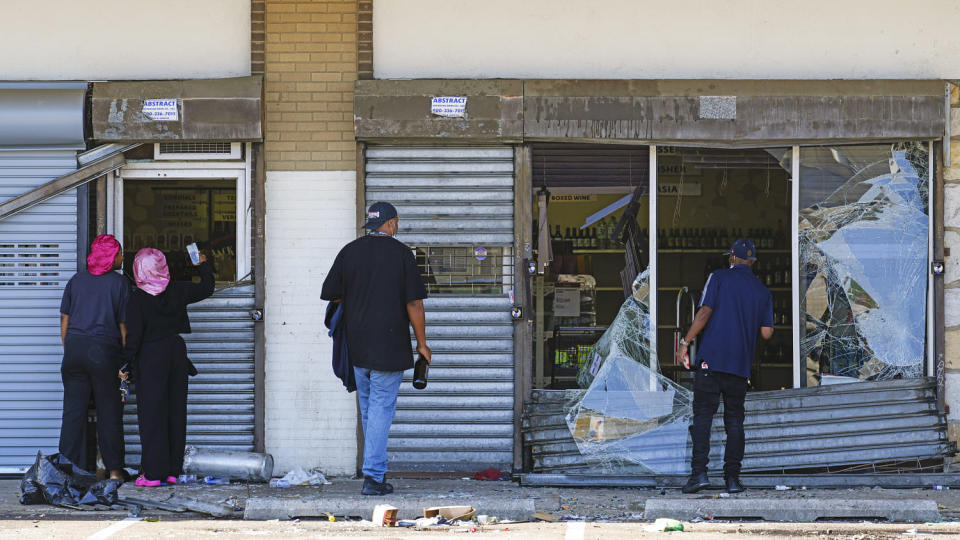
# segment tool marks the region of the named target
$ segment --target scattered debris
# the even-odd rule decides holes
[[[190,511],[207,514],[216,517],[230,517],[234,515],[235,510],[234,508],[218,502],[208,502],[181,496],[174,496],[166,501],[167,504],[179,505]]]
[[[659,518],[652,524],[643,528],[649,532],[661,532],[684,531],[684,526],[680,521],[668,518]]]
[[[423,514],[424,518],[441,517],[448,521],[463,521],[472,520],[476,513],[476,509],[472,506],[444,506],[440,507],[434,507],[424,508]]]
[[[372,521],[376,526],[387,527],[391,527],[396,526],[397,520],[398,508],[392,505],[380,504],[375,506],[373,510]]]
[[[783,485],[776,485],[775,488],[776,491],[784,491],[791,490],[791,487]]]
[[[122,482],[114,480],[97,481],[96,475],[76,466],[66,457],[58,453],[45,456],[39,451],[35,462],[26,472],[20,484],[21,495],[20,503],[25,505],[38,504],[50,504],[75,508],[78,505],[95,505],[114,506],[118,500],[118,489]]]
[[[272,476],[274,465],[274,460],[271,454],[202,448],[188,445],[185,450],[183,467],[184,473],[202,476],[210,476],[258,482],[267,482]]]
[[[210,476],[206,476],[204,479],[204,483],[208,485],[230,485],[230,480],[225,478]]]
[[[550,522],[554,522],[560,520],[560,517],[555,515],[544,512],[535,512],[531,517],[532,520],[536,520]]]
[[[313,470],[309,472],[298,466],[279,479],[285,482],[290,486],[303,485],[329,485],[331,484],[321,472]],[[286,487],[281,485],[274,485],[273,479],[270,483],[271,487]]]
[[[510,479],[510,474],[493,468],[489,468],[474,474],[474,479],[480,481],[498,481],[496,480],[507,481]]]

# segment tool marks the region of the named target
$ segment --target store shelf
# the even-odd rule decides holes
[[[656,250],[660,254],[712,254],[723,255],[727,253],[725,248],[667,248]],[[772,254],[791,254],[792,250],[772,249],[761,249],[757,252],[761,255]]]
[[[787,368],[789,368],[793,367],[793,363],[760,363],[759,366],[762,367]]]
[[[574,254],[618,254],[622,255],[625,253],[623,249],[573,249],[572,252]]]
[[[793,290],[789,287],[768,287],[768,290],[772,292],[789,292]]]
[[[792,330],[793,326],[791,325],[775,325],[774,327],[775,331],[776,329],[787,330]]]
[[[614,291],[623,292],[623,290],[622,286],[618,287],[611,286],[609,287],[603,286],[605,287],[595,287],[594,290],[603,292],[604,291]]]

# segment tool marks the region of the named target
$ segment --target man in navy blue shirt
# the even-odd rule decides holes
[[[707,474],[710,446],[710,431],[722,395],[724,406],[724,424],[727,438],[724,456],[724,471],[726,490],[731,493],[738,493],[744,490],[739,478],[745,443],[743,424],[745,395],[755,350],[758,330],[764,339],[771,339],[773,332],[772,294],[753,273],[751,267],[757,258],[754,243],[747,239],[738,239],[729,251],[730,268],[715,271],[708,277],[695,319],[677,351],[678,359],[689,369],[688,345],[703,329],[704,333],[696,359],[697,371],[694,384],[693,423],[690,429],[693,443],[690,478],[681,491],[693,494],[710,485]]]

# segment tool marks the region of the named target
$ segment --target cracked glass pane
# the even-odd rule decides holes
[[[616,318],[593,348],[589,359],[580,370],[578,381],[583,390],[575,392],[565,408],[566,421],[581,454],[594,470],[623,473],[627,472],[669,474],[683,474],[687,473],[688,431],[692,415],[692,393],[661,374],[655,350],[650,349],[653,332],[649,313],[649,270],[644,270],[634,281],[631,296],[624,301]]]
[[[926,267],[928,232],[928,152],[926,142],[870,145],[801,148],[800,161],[799,263],[800,288],[801,358],[805,368],[805,386],[923,376],[926,294]]]

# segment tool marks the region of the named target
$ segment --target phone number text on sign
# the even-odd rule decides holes
[[[446,117],[464,117],[467,103],[467,97],[433,97],[431,103],[431,114]]]

